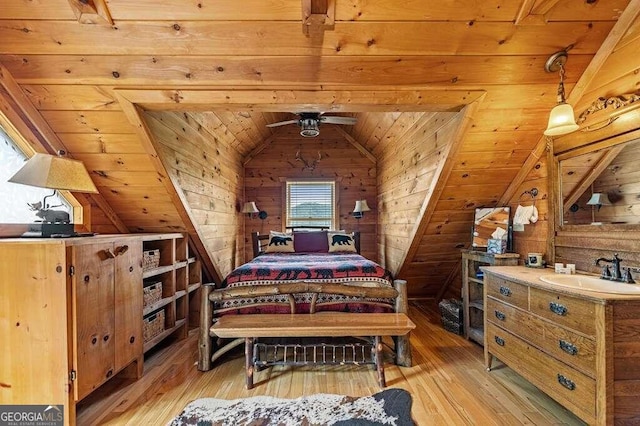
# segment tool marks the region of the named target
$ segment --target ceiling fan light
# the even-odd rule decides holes
[[[304,137],[316,137],[319,135],[318,120],[310,118],[300,119],[300,135]]]
[[[576,131],[580,127],[576,123],[573,109],[571,105],[566,103],[559,103],[552,109],[549,117],[547,129],[544,131],[544,135],[549,136],[558,136],[570,133]]]

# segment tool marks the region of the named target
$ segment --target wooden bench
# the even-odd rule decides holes
[[[403,313],[343,313],[327,312],[312,314],[273,314],[229,315],[221,317],[210,329],[211,333],[222,338],[245,338],[245,348],[246,386],[250,390],[253,386],[253,377],[255,366],[255,353],[254,342],[257,338],[290,337],[340,337],[359,336],[374,337],[374,349],[372,356],[377,370],[379,383],[382,388],[386,386],[382,356],[382,336],[401,336],[405,335],[415,328],[415,324]]]

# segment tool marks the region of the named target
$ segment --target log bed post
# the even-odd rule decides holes
[[[213,339],[210,334],[210,328],[213,322],[213,307],[209,297],[214,288],[214,283],[202,285],[200,317],[199,342],[199,349],[198,370],[203,371],[207,371],[211,369],[211,356],[213,352]]]
[[[410,332],[405,335],[394,337],[396,357],[396,364],[401,366],[410,367],[412,366],[412,361],[410,341]],[[408,314],[407,285],[407,281],[405,280],[396,279],[394,282],[394,286],[398,292],[398,296],[395,300],[395,313],[401,313]]]

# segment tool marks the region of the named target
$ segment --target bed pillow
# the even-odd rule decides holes
[[[270,233],[269,241],[265,249],[265,253],[290,252],[294,252],[294,235],[291,233],[284,233],[272,231]]]
[[[327,235],[327,231],[294,231],[294,244],[295,252],[320,253],[326,253],[329,251]]]
[[[354,234],[342,232],[334,232],[330,231],[327,233],[328,237],[329,252],[357,252],[353,235]]]

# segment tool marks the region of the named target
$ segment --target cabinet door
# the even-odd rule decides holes
[[[142,324],[143,302],[142,279],[142,240],[128,240],[123,243],[116,243],[114,251],[116,255],[115,262],[115,286],[114,290],[115,300],[115,367],[117,371],[123,368],[133,360],[142,356],[143,351]]]
[[[72,281],[73,303],[74,349],[74,366],[77,373],[75,388],[75,394],[76,400],[80,400],[113,375],[114,371],[114,255],[112,243],[98,243],[72,247],[72,265],[76,268]]]

